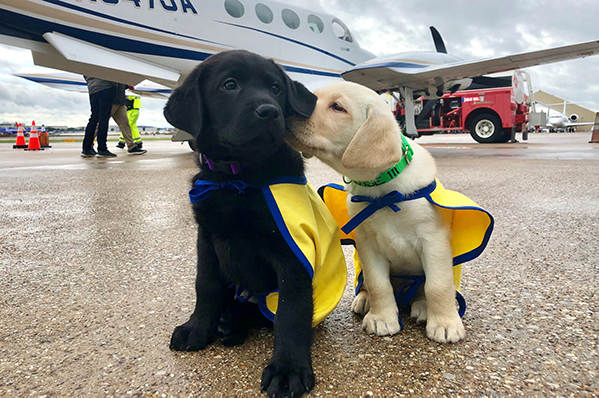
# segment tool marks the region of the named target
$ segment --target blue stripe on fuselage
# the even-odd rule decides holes
[[[356,64],[331,53],[313,46],[290,38],[258,29],[242,25],[234,24],[229,23],[221,21],[215,21],[217,22],[232,26],[250,30],[262,33],[268,35],[291,42],[299,45],[304,46],[316,51],[320,52],[354,67]]]
[[[78,81],[61,79],[55,78],[48,78],[28,76],[21,75],[17,75],[17,76],[30,81],[41,84],[45,83],[60,84],[68,85],[83,86],[87,86],[87,83]]]
[[[81,40],[117,51],[175,58],[198,61],[202,61],[209,57],[212,53],[182,49],[144,42],[136,40],[104,34],[67,26],[16,13],[2,9],[0,9],[0,20],[9,22],[4,22],[5,25],[13,29],[8,29],[3,33],[13,37],[19,37],[12,30],[22,31],[34,36],[29,39],[45,42],[42,35],[47,32],[58,32]],[[302,74],[332,77],[340,77],[340,74],[290,66],[282,66],[289,72],[302,73]]]
[[[365,69],[382,68],[386,67],[389,68],[404,68],[417,69],[430,67],[435,65],[426,65],[414,63],[406,62],[400,62],[397,61],[393,62],[387,62],[375,63],[356,67],[350,71],[356,71]]]
[[[91,10],[71,4],[66,3],[60,0],[42,0],[42,1],[77,11],[84,13],[111,20],[117,22],[130,25],[147,29],[180,37],[184,37],[190,39],[222,46],[224,46],[223,44],[206,40],[191,36],[183,35],[160,29],[115,17],[95,11]]]

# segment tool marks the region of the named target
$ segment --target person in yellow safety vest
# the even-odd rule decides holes
[[[141,149],[143,144],[139,130],[136,124],[139,117],[139,110],[141,107],[141,97],[136,95],[130,95],[126,97],[127,114],[132,134],[132,138],[139,148]],[[123,149],[126,143],[122,134],[121,133],[117,147]]]

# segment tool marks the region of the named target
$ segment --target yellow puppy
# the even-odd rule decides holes
[[[456,288],[454,284],[452,246],[450,242],[450,229],[437,207],[424,197],[399,202],[395,207],[387,205],[367,217],[355,230],[356,246],[363,269],[364,282],[352,305],[352,311],[364,315],[363,328],[369,333],[380,335],[392,335],[401,331],[391,275],[425,275],[427,281],[411,303],[411,315],[421,321],[427,321],[427,337],[439,342],[457,342],[465,337],[465,330],[455,305]],[[357,197],[381,198],[396,191],[406,196],[435,186],[436,167],[433,158],[424,148],[413,142],[407,144],[393,115],[384,101],[377,93],[360,85],[347,82],[331,83],[315,93],[319,98],[311,119],[295,120],[289,124],[290,136],[288,140],[296,149],[313,154],[351,181],[346,188],[349,192],[347,205],[350,218],[355,216],[371,204],[366,201],[351,201]],[[373,183],[402,161],[406,157],[401,171],[389,173],[390,179],[381,184]],[[489,214],[488,232],[483,243],[479,247],[484,247],[492,229],[492,219]]]

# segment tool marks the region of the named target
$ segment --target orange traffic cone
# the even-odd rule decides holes
[[[25,151],[38,150],[43,150],[40,145],[39,137],[35,123],[33,120],[30,132],[30,137],[28,146],[25,150]]]
[[[594,126],[592,130],[592,136],[590,141],[588,142],[591,143],[599,143],[599,112],[597,112],[595,121]]]
[[[43,124],[39,135],[39,136],[41,148],[51,148],[51,146],[49,144],[49,137],[48,132],[44,126]]]
[[[18,127],[16,143],[17,144],[13,145],[13,149],[23,148],[27,148],[27,143],[26,145],[24,134],[22,129],[22,125],[18,122]]]

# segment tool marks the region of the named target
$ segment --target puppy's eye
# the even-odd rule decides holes
[[[330,107],[334,110],[338,112],[346,112],[346,110],[339,105],[339,104],[335,102]]]
[[[273,83],[273,84],[271,88],[271,92],[276,95],[280,93],[281,89],[280,85],[277,83]]]
[[[238,86],[237,82],[233,79],[227,79],[223,85],[223,88],[227,90],[234,90],[238,88]]]

